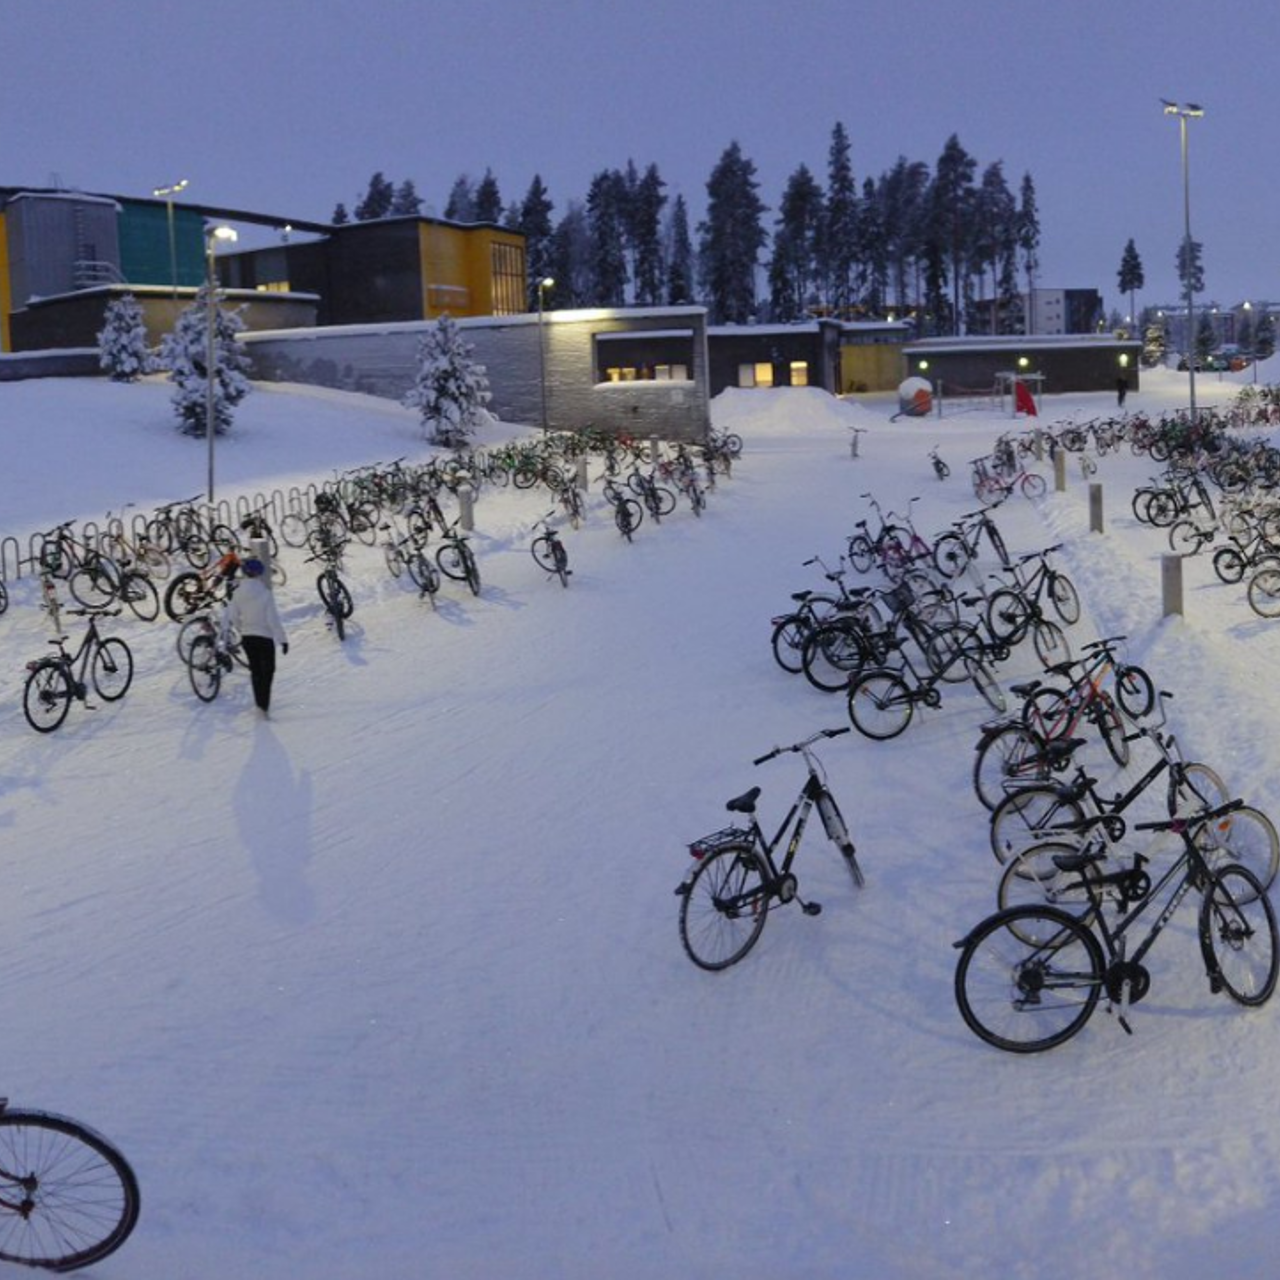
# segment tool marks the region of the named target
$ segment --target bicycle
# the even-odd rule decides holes
[[[933,562],[939,573],[948,578],[958,578],[977,557],[984,535],[1004,568],[1011,569],[1011,562],[1004,540],[990,513],[997,502],[986,506],[955,521],[951,530],[939,536],[932,550]]]
[[[632,541],[634,532],[641,524],[643,517],[643,509],[640,503],[629,496],[614,479],[608,478],[604,485],[604,496],[613,508],[615,525],[628,542]]]
[[[167,552],[148,538],[145,532],[132,537],[126,532],[123,516],[114,516],[108,512],[106,523],[107,531],[99,541],[103,553],[120,565],[138,564],[149,577],[162,580],[168,577],[171,571],[171,562]]]
[[[325,551],[308,557],[308,562],[319,561],[323,566],[316,580],[317,591],[330,623],[340,641],[344,641],[346,622],[354,612],[354,603],[349,589],[343,581],[339,572],[344,547],[341,543],[334,543]]]
[[[1117,661],[1113,647],[1126,637],[1117,636],[1085,644],[1086,657],[1050,667],[1053,674],[1068,675],[1073,668],[1079,669],[1065,690],[1034,681],[1013,691],[1026,695],[1023,710],[1023,722],[1043,740],[1074,735],[1082,720],[1088,720],[1097,728],[1112,759],[1122,768],[1128,763],[1129,751],[1120,712],[1135,722],[1150,714],[1155,702],[1154,687],[1148,674],[1138,666]],[[1108,675],[1114,678],[1115,697],[1101,686]]]
[[[1081,608],[1077,590],[1066,574],[1049,567],[1048,556],[1061,549],[1062,544],[1022,556],[1008,568],[1010,583],[992,592],[987,603],[987,623],[993,637],[1013,649],[1030,633],[1039,659],[1045,668],[1070,660],[1070,646],[1065,634],[1057,622],[1047,616],[1043,602],[1046,597],[1060,621],[1070,627],[1080,620]],[[1023,576],[1024,566],[1035,564],[1028,577]]]
[[[743,959],[759,939],[772,905],[798,901],[806,915],[815,916],[821,912],[821,904],[799,898],[798,881],[792,869],[812,808],[817,807],[827,836],[836,847],[857,888],[865,883],[854,846],[836,802],[826,782],[825,771],[812,746],[820,739],[829,739],[849,732],[848,728],[822,730],[791,746],[775,748],[752,762],[756,767],[789,752],[802,755],[808,775],[772,840],[766,839],[755,810],[762,789],[757,786],[726,803],[727,811],[747,817],[747,827],[729,827],[693,842],[688,850],[696,865],[674,892],[680,897],[679,930],[684,950],[696,966],[711,971],[723,970]],[[775,856],[786,838],[786,846],[780,862]]]
[[[550,519],[554,512],[549,512],[538,525],[544,531],[532,541],[530,548],[531,555],[537,565],[550,575],[559,577],[562,587],[567,588],[571,571],[568,567],[568,556],[559,535],[550,523]]]
[[[860,455],[860,437],[866,433],[866,429],[849,426],[850,436],[850,455],[852,459],[858,459]]]
[[[942,704],[938,686],[940,682],[957,680],[950,673],[958,669],[960,681],[967,677],[989,706],[998,713],[1003,713],[1006,705],[1003,691],[983,661],[961,641],[947,641],[947,650],[939,650],[926,675],[918,671],[899,638],[888,643],[902,653],[902,666],[896,670],[885,666],[871,667],[849,683],[847,697],[849,714],[853,726],[866,737],[882,742],[898,736],[910,725],[917,704],[935,708]]]
[[[224,674],[232,670],[237,660],[243,665],[248,665],[237,636],[228,634],[225,625],[216,624],[205,614],[198,621],[203,624],[189,642],[186,661],[189,681],[197,698],[204,702],[211,702],[217,697]]]
[[[443,532],[444,541],[436,553],[436,564],[444,575],[456,581],[464,581],[473,595],[479,596],[481,589],[481,580],[476,558],[469,545],[467,536],[459,532],[458,525],[456,521]]]
[[[936,446],[929,452],[929,457],[936,477],[938,481],[945,481],[950,476],[950,467],[940,456],[938,447]]]
[[[7,1099],[0,1098],[0,1260],[59,1272],[75,1270],[100,1261],[119,1249],[133,1231],[140,1211],[140,1193],[136,1175],[122,1153],[103,1136],[77,1120],[47,1112],[11,1109]]]
[[[71,534],[72,521],[67,521],[44,534],[35,561],[41,573],[65,580],[72,597],[85,608],[104,607],[114,599],[120,589],[121,569],[114,560]]]
[[[413,530],[401,536],[390,523],[385,523],[380,527],[385,536],[382,545],[386,565],[392,577],[398,579],[406,572],[419,590],[420,594],[429,598],[434,609],[441,576],[425,551],[426,534]]]
[[[89,618],[89,625],[74,654],[68,653],[66,635],[59,635],[48,643],[57,647],[57,653],[28,663],[23,698],[24,715],[34,730],[47,733],[55,730],[65,721],[72,700],[79,700],[89,709],[95,709],[88,701],[88,681],[104,701],[113,702],[123,697],[130,686],[133,674],[133,656],[128,646],[121,638],[101,636],[98,627],[99,617],[119,615],[119,608],[110,610],[77,609],[68,612]]]
[[[1124,1032],[1132,1034],[1128,1011],[1150,991],[1150,974],[1142,962],[1189,892],[1201,894],[1197,937],[1211,993],[1225,992],[1242,1006],[1259,1007],[1273,995],[1280,963],[1275,915],[1265,890],[1251,870],[1233,863],[1212,869],[1196,840],[1200,830],[1242,804],[1235,801],[1192,817],[1139,824],[1136,829],[1176,833],[1184,845],[1178,859],[1153,883],[1138,854],[1129,868],[1104,873],[1098,869],[1098,856],[1090,852],[1058,853],[1052,858],[1058,870],[1077,877],[1088,908],[1083,917],[1051,905],[1027,904],[994,913],[954,944],[961,952],[954,977],[954,996],[964,1022],[980,1038],[998,1049],[1021,1053],[1044,1051],[1070,1039],[1088,1022],[1104,993]],[[1130,953],[1127,936],[1144,912],[1160,900],[1164,903],[1145,935]],[[1110,894],[1118,903],[1121,919],[1110,924],[1102,907]]]

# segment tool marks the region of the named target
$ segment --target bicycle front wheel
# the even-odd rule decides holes
[[[220,687],[222,669],[219,663],[216,645],[211,635],[200,635],[192,642],[187,662],[189,679],[193,692],[203,702],[211,702],[217,697]]]
[[[1073,583],[1064,573],[1052,571],[1049,578],[1048,591],[1050,600],[1061,621],[1069,627],[1079,621],[1081,614],[1081,606],[1078,593]]]
[[[133,675],[133,659],[130,649],[122,639],[110,636],[98,644],[92,661],[91,676],[94,687],[100,697],[107,701],[115,701],[123,697],[130,686]]]
[[[1140,667],[1127,664],[1116,667],[1115,680],[1115,694],[1120,707],[1129,718],[1135,720],[1143,718],[1151,713],[1155,702],[1154,685],[1149,675]]]
[[[702,861],[682,890],[679,914],[679,932],[686,954],[699,967],[712,971],[725,969],[742,959],[756,943],[765,925],[770,904],[763,867],[754,852],[747,844],[721,848]]]
[[[150,622],[156,620],[160,611],[159,595],[154,584],[148,576],[135,572],[126,572],[123,577],[120,588],[120,596],[135,615],[142,621]]]
[[[1269,889],[1280,869],[1280,838],[1273,823],[1265,814],[1251,806],[1244,806],[1202,825],[1197,835],[1197,844],[1206,860],[1215,867],[1228,863],[1244,867],[1262,883],[1264,889]]]
[[[1234,1001],[1252,1008],[1267,1003],[1275,989],[1280,961],[1275,914],[1264,887],[1250,870],[1233,864],[1218,872],[1202,898],[1199,931],[1202,953],[1213,990],[1224,990]]]
[[[21,1187],[5,1191],[5,1197],[21,1198],[22,1212],[0,1215],[0,1258],[10,1262],[58,1271],[70,1271],[102,1260],[121,1246],[135,1227],[141,1205],[137,1180],[125,1157],[104,1138],[74,1120],[42,1112],[0,1112],[0,1169],[24,1181]]]
[[[981,923],[964,941],[954,979],[954,997],[965,1024],[984,1042],[1007,1052],[1026,1053],[1043,1051],[1063,1043],[1083,1028],[1098,1004],[1105,978],[1103,951],[1095,936],[1069,913],[1047,906],[1028,905],[997,913]]]
[[[560,568],[555,551],[559,545],[558,540],[548,535],[541,535],[532,542],[530,549],[531,555],[537,565],[548,574],[557,574]]]
[[[1269,619],[1280,617],[1280,568],[1266,567],[1256,572],[1250,580],[1247,590],[1247,596],[1250,607],[1261,617]]]

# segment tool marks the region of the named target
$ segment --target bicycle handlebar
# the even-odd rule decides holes
[[[757,766],[775,758],[781,754],[802,751],[820,738],[832,738],[852,731],[850,726],[840,728],[820,730],[801,742],[787,746],[778,746],[753,761],[753,765]]]

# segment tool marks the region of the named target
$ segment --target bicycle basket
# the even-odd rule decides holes
[[[701,860],[722,849],[730,846],[751,843],[751,833],[744,828],[728,827],[702,837],[689,845],[689,853],[695,860]]]
[[[909,583],[904,582],[885,593],[883,598],[894,614],[899,613],[910,607],[915,601],[915,595]]]

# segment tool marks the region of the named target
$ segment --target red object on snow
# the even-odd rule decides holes
[[[1015,406],[1017,411],[1029,416],[1038,416],[1038,412],[1032,395],[1028,387],[1018,381],[1015,385]]]

